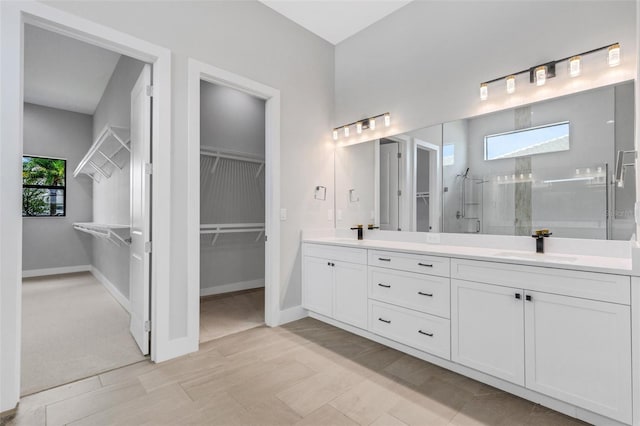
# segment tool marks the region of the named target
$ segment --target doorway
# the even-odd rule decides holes
[[[201,80],[200,85],[200,269],[200,343],[264,324],[265,246],[265,104],[264,100],[232,88]]]
[[[25,395],[63,384],[142,360],[149,352],[148,330],[144,330],[144,323],[149,321],[149,254],[144,251],[144,242],[149,240],[150,209],[149,204],[150,176],[144,174],[144,163],[150,163],[150,131],[151,99],[144,89],[151,84],[151,66],[132,58],[27,23],[24,30],[24,81],[22,183],[22,297],[23,305],[21,394]]]
[[[188,193],[188,260],[189,317],[188,330],[190,341],[197,345],[200,340],[200,305],[202,292],[200,271],[202,246],[208,238],[210,245],[215,234],[205,237],[201,230],[201,205],[201,164],[202,160],[201,117],[201,86],[206,83],[236,90],[245,96],[245,100],[262,100],[264,105],[264,157],[260,158],[259,152],[247,156],[252,162],[245,161],[246,172],[255,179],[264,176],[264,212],[263,220],[255,222],[230,222],[246,226],[239,234],[244,234],[244,238],[252,238],[254,243],[264,247],[264,323],[268,326],[277,326],[281,322],[279,277],[280,251],[280,178],[278,173],[280,157],[280,94],[278,90],[227,71],[190,59],[189,64],[188,90],[189,102],[188,118],[189,124],[189,165],[188,186],[193,189]],[[264,223],[264,234],[260,234],[262,221]],[[234,153],[221,153],[230,156]]]

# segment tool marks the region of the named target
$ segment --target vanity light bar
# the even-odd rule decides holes
[[[488,85],[503,80],[506,82],[506,90],[509,95],[515,93],[516,87],[516,76],[523,74],[529,74],[529,79],[530,83],[540,86],[544,85],[547,80],[556,76],[556,64],[563,62],[568,62],[568,74],[572,77],[576,77],[580,75],[582,70],[582,57],[600,51],[607,50],[607,62],[610,67],[614,67],[620,64],[621,60],[620,51],[620,44],[616,42],[612,44],[560,59],[536,66],[487,81],[480,84],[480,99],[483,101],[488,99]]]
[[[379,118],[383,118],[383,122],[385,127],[389,127],[391,124],[391,118],[390,113],[387,112],[385,113],[370,117],[347,124],[339,126],[333,129],[332,133],[332,137],[334,141],[339,139],[339,131],[342,130],[345,138],[350,137],[350,127],[355,126],[357,134],[361,134],[364,128],[365,129],[375,130],[376,126],[376,120]]]

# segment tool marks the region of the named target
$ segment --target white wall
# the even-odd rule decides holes
[[[24,103],[24,155],[60,158],[67,159],[66,193],[66,217],[31,217],[23,218],[23,271],[87,265],[91,264],[92,255],[91,236],[75,231],[71,225],[75,222],[86,222],[91,220],[92,212],[92,187],[90,181],[74,179],[72,173],[91,145],[91,132],[92,116],[26,103]]]
[[[162,46],[172,50],[172,186],[169,191],[172,201],[170,237],[171,241],[170,340],[186,335],[187,288],[186,284],[187,250],[186,224],[187,176],[186,170],[187,108],[187,61],[188,57],[231,71],[280,90],[282,102],[281,145],[281,206],[288,209],[288,217],[281,226],[281,307],[286,308],[300,305],[301,299],[300,229],[304,228],[333,227],[333,222],[328,220],[327,210],[333,208],[333,147],[330,134],[333,108],[334,47],[256,1],[176,2],[78,2],[56,1],[48,4]],[[318,185],[327,186],[327,201],[313,200],[314,188]]]
[[[94,114],[93,127],[94,141],[106,125],[130,128],[130,93],[145,63],[122,55],[117,64]],[[110,178],[93,183],[93,223],[130,225],[130,172],[128,152],[124,150],[118,155],[124,165],[123,170],[115,169]],[[129,248],[125,246],[117,246],[105,240],[93,238],[93,266],[102,273],[125,298],[129,298]],[[86,177],[80,179],[90,179]]]
[[[200,125],[201,145],[211,148],[265,157],[265,101],[234,89],[202,81],[200,85]],[[200,217],[201,223],[265,223],[265,190],[264,169],[256,176],[260,166],[256,163],[248,163],[225,159],[221,159],[214,175],[210,174],[214,160],[207,156],[204,163],[209,166],[201,169],[201,188]],[[211,245],[212,235],[201,236],[200,269],[201,294],[209,294],[263,286],[265,275],[265,246],[263,237],[256,241],[257,233],[220,234],[215,245]]]
[[[415,1],[336,46],[336,109],[335,126],[384,111],[392,113],[393,125],[388,134],[399,133],[437,123],[450,121],[515,106],[636,77],[635,1],[579,1],[540,2],[536,1],[450,1]],[[620,67],[608,68],[601,56],[594,57],[579,79],[567,78],[564,63],[557,71],[565,74],[549,81],[542,89],[519,79],[516,95],[507,96],[501,84],[491,85],[489,101],[481,102],[479,98],[479,86],[481,82],[546,62],[616,42],[621,42],[623,59]]]

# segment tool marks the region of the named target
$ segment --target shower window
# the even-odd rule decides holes
[[[485,145],[484,160],[493,160],[518,157],[539,154],[569,150],[569,138],[570,126],[568,121],[509,132],[485,136],[484,141]]]
[[[60,159],[31,156],[24,156],[22,160],[23,190],[23,196],[22,211],[23,217],[41,217],[66,216],[66,160]]]

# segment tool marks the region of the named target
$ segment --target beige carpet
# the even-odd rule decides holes
[[[145,359],[129,333],[129,315],[95,278],[89,272],[23,279],[22,380],[21,394],[25,395],[90,376]]]
[[[260,326],[264,324],[264,305],[265,301],[264,288],[255,289],[210,296],[202,297],[200,305],[200,342],[205,342]]]

